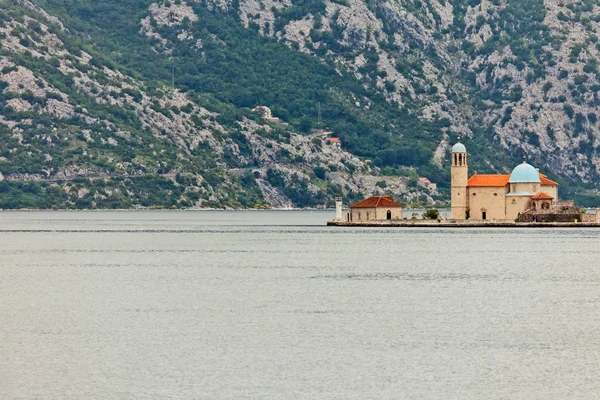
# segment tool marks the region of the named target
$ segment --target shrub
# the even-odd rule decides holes
[[[439,217],[439,213],[438,209],[430,209],[423,213],[423,219],[431,219],[431,220],[440,218]]]
[[[323,167],[315,167],[313,170],[314,173],[317,178],[320,179],[324,180],[326,177],[326,169]]]
[[[563,109],[566,115],[571,119],[572,119],[574,115],[574,111],[573,107],[567,104],[566,103],[563,107]]]
[[[299,128],[302,132],[307,133],[311,131],[312,127],[312,121],[308,118],[302,118],[301,122],[300,120]]]

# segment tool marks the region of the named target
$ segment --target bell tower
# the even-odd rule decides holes
[[[468,178],[468,173],[467,154],[466,147],[461,143],[459,138],[459,142],[453,146],[451,155],[452,159],[451,170],[451,209],[452,219],[463,220],[467,218],[468,202],[467,190]]]

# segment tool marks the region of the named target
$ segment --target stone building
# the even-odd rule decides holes
[[[452,218],[458,220],[470,219],[483,220],[517,220],[521,214],[531,214],[532,219],[536,211],[546,214],[556,213],[566,206],[563,202],[558,201],[558,183],[549,179],[532,166],[525,162],[515,167],[510,175],[506,174],[475,174],[468,178],[468,160],[466,148],[460,141],[452,147],[451,182],[451,200]]]
[[[265,121],[272,123],[283,125],[290,125],[287,123],[282,121],[279,117],[273,116],[272,112],[270,108],[266,106],[259,105],[252,109],[252,112],[258,113]]]
[[[575,206],[573,201],[556,201],[550,196],[542,196],[536,195],[534,199],[532,196],[532,205],[529,209],[518,215],[517,220],[519,222],[582,222],[582,217],[581,212],[579,208]],[[591,223],[596,221],[587,221]]]
[[[326,142],[330,145],[336,147],[341,147],[341,141],[339,138],[329,137],[327,139],[326,137]]]
[[[346,217],[347,222],[357,222],[383,220],[402,219],[402,205],[395,202],[391,196],[373,196],[351,206],[347,212]]]
[[[273,117],[271,109],[268,107],[259,105],[252,109],[252,112],[256,112],[257,113],[263,118],[266,120],[272,119]]]

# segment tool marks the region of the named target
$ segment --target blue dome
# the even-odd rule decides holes
[[[509,183],[541,183],[539,173],[534,167],[524,161],[523,163],[514,168],[510,176]]]
[[[466,154],[466,148],[462,143],[458,142],[452,148],[452,153],[465,152]]]

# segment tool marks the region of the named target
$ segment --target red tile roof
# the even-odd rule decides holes
[[[468,181],[467,186],[472,187],[502,187],[507,185],[510,177],[510,175],[496,174],[491,174],[487,175],[483,174],[474,174]]]
[[[499,187],[506,186],[510,178],[510,174],[480,174],[474,174],[468,181],[468,187]],[[539,173],[540,179],[542,185],[558,186],[558,183],[551,180],[546,177],[546,175]]]
[[[402,207],[402,205],[395,202],[391,196],[373,196],[355,204],[350,207],[353,208],[368,208],[381,207],[385,208],[398,207]]]
[[[338,138],[327,138],[327,141],[331,143],[341,143],[340,139]]]
[[[559,184],[547,178],[546,175],[540,173],[539,175],[540,175],[541,184],[544,185],[558,186]]]
[[[554,197],[548,194],[543,192],[539,192],[531,197],[531,199],[536,200],[542,200],[546,199],[549,200],[554,199]]]

